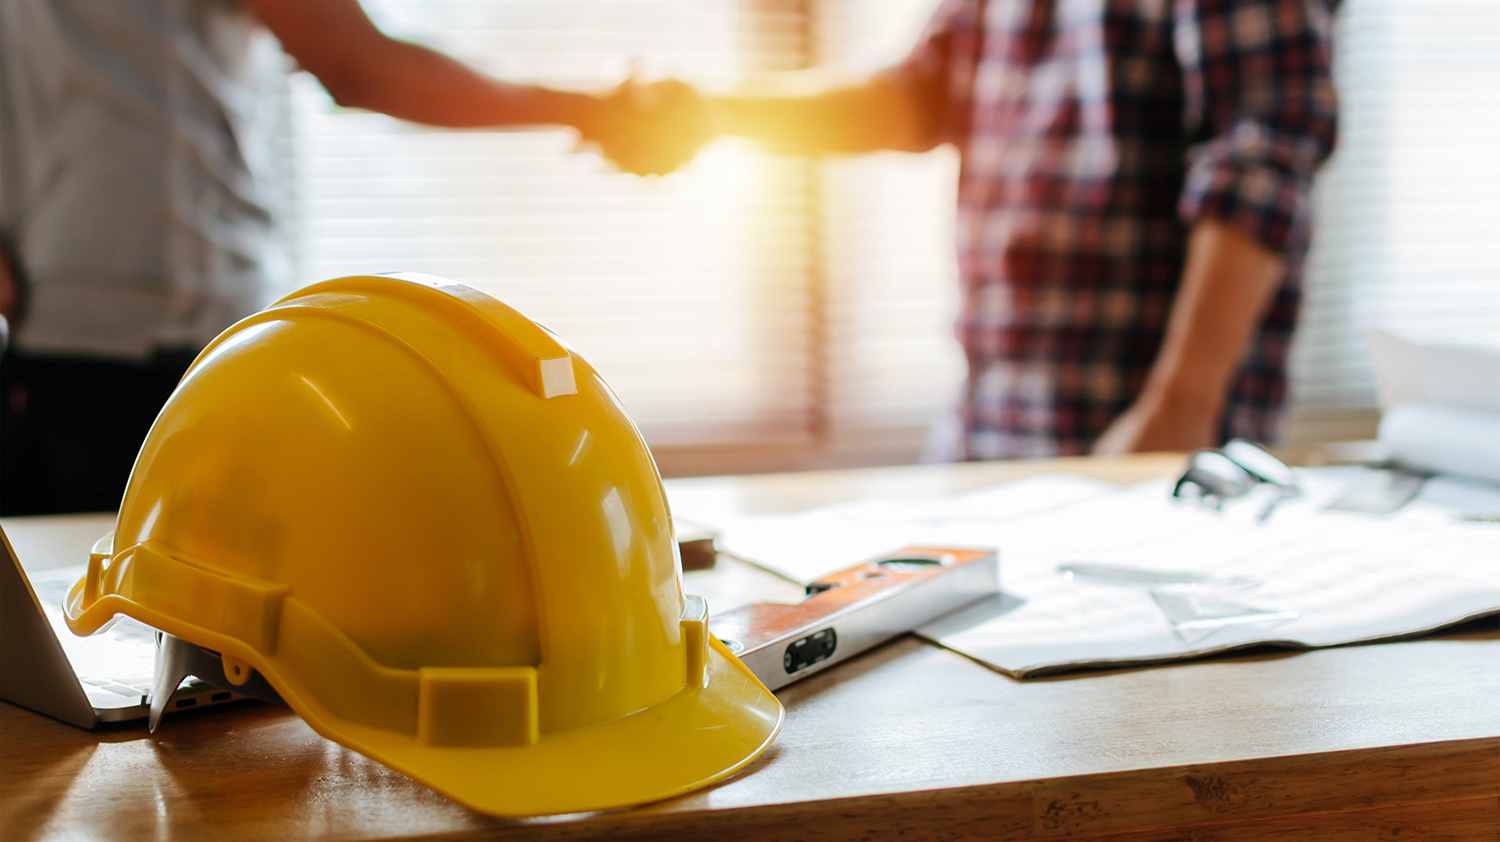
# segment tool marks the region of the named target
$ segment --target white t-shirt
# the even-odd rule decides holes
[[[143,359],[156,349],[203,345],[230,324],[265,304],[271,290],[284,286],[290,269],[276,226],[281,182],[274,147],[281,121],[286,60],[273,36],[234,0],[0,0],[0,228],[15,246],[32,290],[28,314],[11,339],[22,351]]]

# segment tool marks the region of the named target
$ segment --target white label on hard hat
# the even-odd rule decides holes
[[[571,355],[557,358],[539,360],[544,398],[551,398],[556,396],[576,394],[577,390],[573,364]]]

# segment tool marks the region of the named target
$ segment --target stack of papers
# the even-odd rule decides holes
[[[1003,594],[935,621],[919,634],[1019,678],[1078,668],[1168,661],[1258,644],[1320,647],[1421,633],[1500,610],[1500,524],[1461,518],[1467,512],[1500,512],[1500,487],[1444,477],[1430,479],[1416,499],[1391,516],[1332,510],[1327,505],[1373,477],[1364,467],[1302,470],[1303,496],[1279,504],[1267,520],[1260,520],[1269,498],[1257,494],[1227,503],[1222,511],[1171,498],[1169,482],[1155,481],[1125,488],[1069,474],[1048,475],[955,497],[859,502],[792,514],[743,516],[685,510],[673,512],[719,528],[721,550],[803,583],[906,545],[999,548]]]

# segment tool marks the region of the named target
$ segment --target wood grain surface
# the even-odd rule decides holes
[[[0,839],[556,838],[693,839],[1500,839],[1500,626],[1494,619],[1418,640],[1297,653],[1264,650],[1159,668],[1095,672],[1019,683],[949,651],[906,637],[778,692],[788,709],[786,726],[774,746],[746,770],[714,787],[633,810],[530,821],[500,821],[475,814],[386,768],[319,737],[288,710],[250,703],[226,710],[173,715],[154,736],[135,726],[88,733],[7,704],[0,704]],[[876,494],[946,493],[1062,466],[1111,479],[1136,479],[1173,470],[1178,456],[1029,465],[1004,471],[957,466],[688,481],[688,492],[734,496],[745,511],[789,509]],[[690,576],[784,594],[787,584],[733,564]],[[6,520],[8,534],[48,527],[44,519]]]

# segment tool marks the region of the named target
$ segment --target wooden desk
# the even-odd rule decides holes
[[[1161,668],[1092,673],[1019,683],[944,649],[907,637],[783,690],[787,722],[775,745],[743,773],[714,787],[666,802],[609,814],[525,822],[499,821],[477,815],[371,761],[322,739],[284,709],[259,705],[171,717],[154,737],[137,727],[91,734],[0,703],[0,838],[474,838],[807,839],[1030,838],[1203,839],[1496,839],[1500,824],[1500,624],[1486,622],[1422,640],[1293,654],[1269,651]],[[951,466],[673,481],[672,495],[711,494],[749,511],[783,510],[860,497],[948,493],[1061,467],[1119,481],[1160,475],[1178,467],[1175,456]],[[99,521],[24,519],[5,522],[24,559],[32,546],[76,560],[94,539]],[[726,561],[710,574],[689,574],[689,590],[710,591],[710,603],[797,594],[797,588]]]

